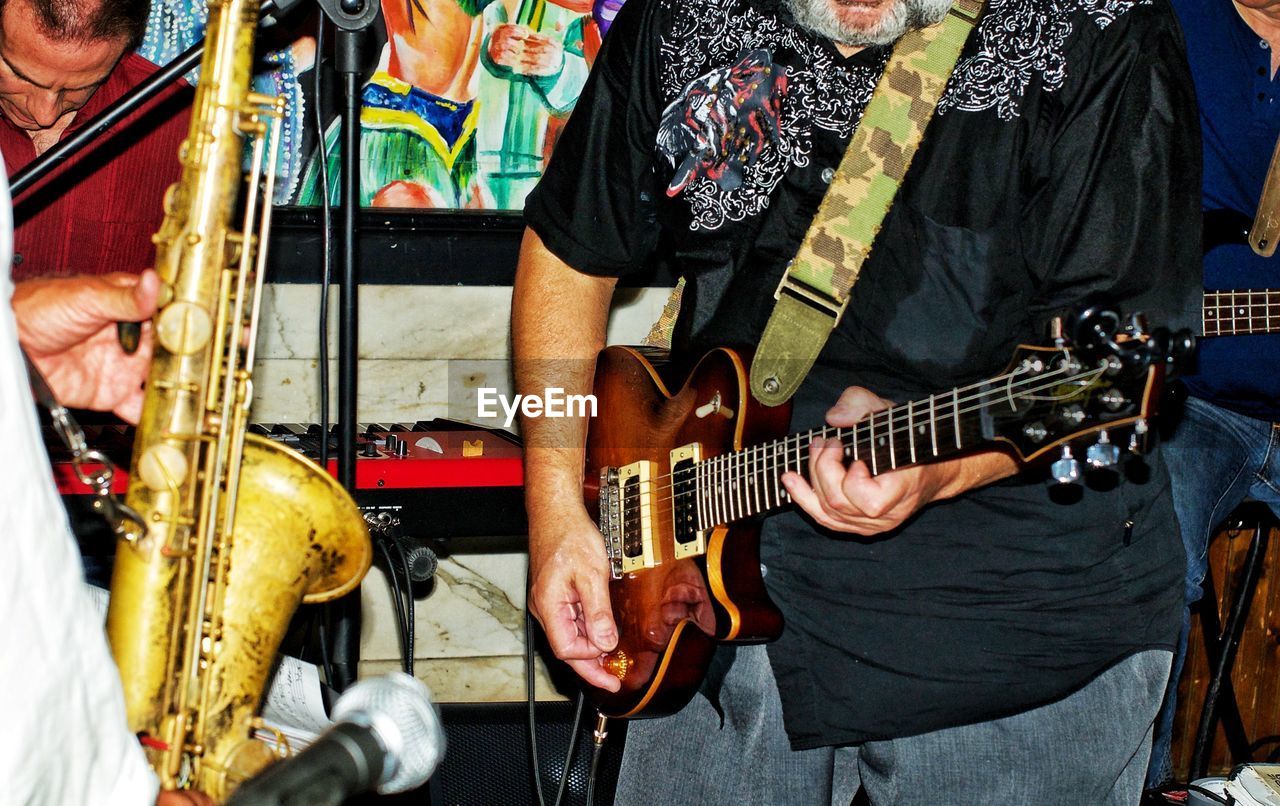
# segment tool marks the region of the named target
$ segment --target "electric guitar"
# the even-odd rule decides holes
[[[620,692],[592,691],[599,712],[612,717],[655,717],[680,710],[698,688],[717,642],[759,643],[778,638],[784,619],[766,592],[759,563],[758,516],[791,504],[779,477],[788,470],[806,475],[811,440],[841,440],[847,462],[864,461],[874,475],[987,447],[1004,446],[1023,462],[1059,450],[1050,472],[1060,481],[1078,480],[1082,470],[1068,443],[1091,434],[1086,463],[1099,469],[1117,464],[1124,444],[1116,430],[1128,426],[1135,449],[1157,404],[1166,370],[1190,351],[1190,336],[1146,329],[1140,316],[1125,320],[1112,311],[1093,308],[1056,325],[1051,345],[1019,347],[1007,371],[996,377],[881,411],[851,428],[825,427],[786,436],[790,407],[764,408],[749,395],[747,359],[728,347],[708,352],[679,387],[668,385],[653,364],[636,348],[609,347],[599,355],[594,389],[601,418],[589,425],[586,447],[586,503],[598,519],[610,566],[610,597],[621,640],[602,665],[622,682]]]

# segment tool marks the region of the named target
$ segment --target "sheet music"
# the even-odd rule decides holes
[[[322,732],[333,724],[325,713],[318,668],[313,664],[286,656],[281,656],[279,665],[264,699],[262,717],[264,722],[284,733],[294,751],[307,746]],[[256,735],[274,745],[276,737],[270,731],[259,730]]]
[[[321,733],[333,724],[325,713],[318,666],[289,656],[280,656],[279,664],[265,695],[261,715],[264,722],[284,734],[294,752],[306,747]],[[108,590],[85,584],[86,596],[104,623],[110,595]],[[272,731],[259,729],[254,734],[276,748],[278,738]]]
[[[1245,764],[1234,771],[1224,787],[1226,794],[1235,798],[1235,802],[1244,806],[1280,806],[1280,764]]]

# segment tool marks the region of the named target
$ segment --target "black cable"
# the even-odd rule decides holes
[[[323,117],[323,83],[324,35],[327,18],[322,12],[318,20],[316,39],[316,57],[313,76],[314,112],[317,133],[320,179],[322,189],[320,203],[322,230],[321,294],[319,305],[319,356],[320,448],[318,457],[321,468],[328,472],[330,426],[329,422],[328,305],[331,271],[332,225],[328,191],[327,155]],[[327,641],[331,628],[332,605],[327,603],[323,606],[324,618],[321,633],[321,650],[328,684],[335,685],[332,658]]]
[[[526,691],[527,713],[534,788],[539,806],[546,806],[542,785],[541,771],[537,747],[535,708],[536,693],[535,688],[534,633],[531,613],[525,606],[526,660]]]
[[[1189,792],[1193,791],[1217,803],[1228,804],[1232,802],[1225,797],[1217,794],[1203,787],[1192,784],[1188,784],[1186,788]]]
[[[598,742],[593,744],[586,789],[586,806],[594,806],[594,793],[600,761],[603,755],[603,742]]]
[[[400,639],[400,645],[402,665],[403,670],[405,666],[407,629],[405,624],[404,607],[402,600],[402,592],[400,588],[394,562],[385,540],[380,539],[375,540],[386,562],[389,579],[389,586],[391,590],[397,619],[397,623]]]
[[[326,685],[333,686],[333,671],[327,638],[330,627],[329,621],[330,611],[327,605],[320,607],[320,624],[317,632],[320,646],[322,667],[325,673]]]
[[[566,790],[575,754],[580,724],[585,702],[585,695],[580,691],[578,695],[576,707],[572,721],[570,738],[566,751],[565,761],[562,768],[561,779],[553,806],[560,806]]]
[[[404,574],[405,609],[404,611],[407,627],[406,653],[404,659],[405,672],[411,676],[414,675],[415,629],[415,605],[408,559],[401,540],[393,540],[393,545],[398,555]]]
[[[319,456],[321,468],[328,469],[329,429],[329,385],[328,346],[329,298],[331,279],[332,226],[328,184],[328,158],[323,117],[323,56],[324,34],[327,18],[325,14],[320,14],[317,28],[316,57],[313,78],[314,108],[318,145],[317,149],[321,191],[322,264],[321,291],[319,307],[319,366],[321,446]]]
[[[536,695],[535,684],[534,637],[532,617],[526,606],[525,613],[526,643],[526,687],[527,713],[534,787],[539,806],[546,806],[537,746],[535,703]],[[575,754],[580,723],[585,703],[585,695],[580,691],[578,695],[565,759],[553,806],[560,806],[567,788],[567,784]]]
[[[1170,782],[1156,787],[1151,791],[1159,795],[1167,793],[1195,792],[1208,798],[1214,802],[1228,805],[1234,802],[1225,797],[1203,787],[1189,783]]]

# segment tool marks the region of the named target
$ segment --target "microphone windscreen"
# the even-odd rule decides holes
[[[334,722],[350,722],[366,725],[378,738],[387,752],[387,760],[378,790],[382,795],[410,791],[426,782],[439,764],[445,749],[445,737],[438,713],[425,684],[413,677],[397,671],[386,675],[360,680],[342,695],[335,704],[331,716]]]

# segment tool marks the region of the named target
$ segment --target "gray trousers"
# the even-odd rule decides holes
[[[618,806],[696,806],[718,804],[776,806],[848,806],[861,785],[874,806],[1004,806],[1117,806],[1138,804],[1150,749],[1152,725],[1161,702],[1171,663],[1170,651],[1148,650],[1121,661],[1077,692],[1057,702],[1002,719],[904,738],[846,747],[791,751],[785,733],[776,685],[764,646],[740,647],[720,691],[725,723],[701,694],[679,713],[668,718],[633,721],[628,729],[616,800]]]

